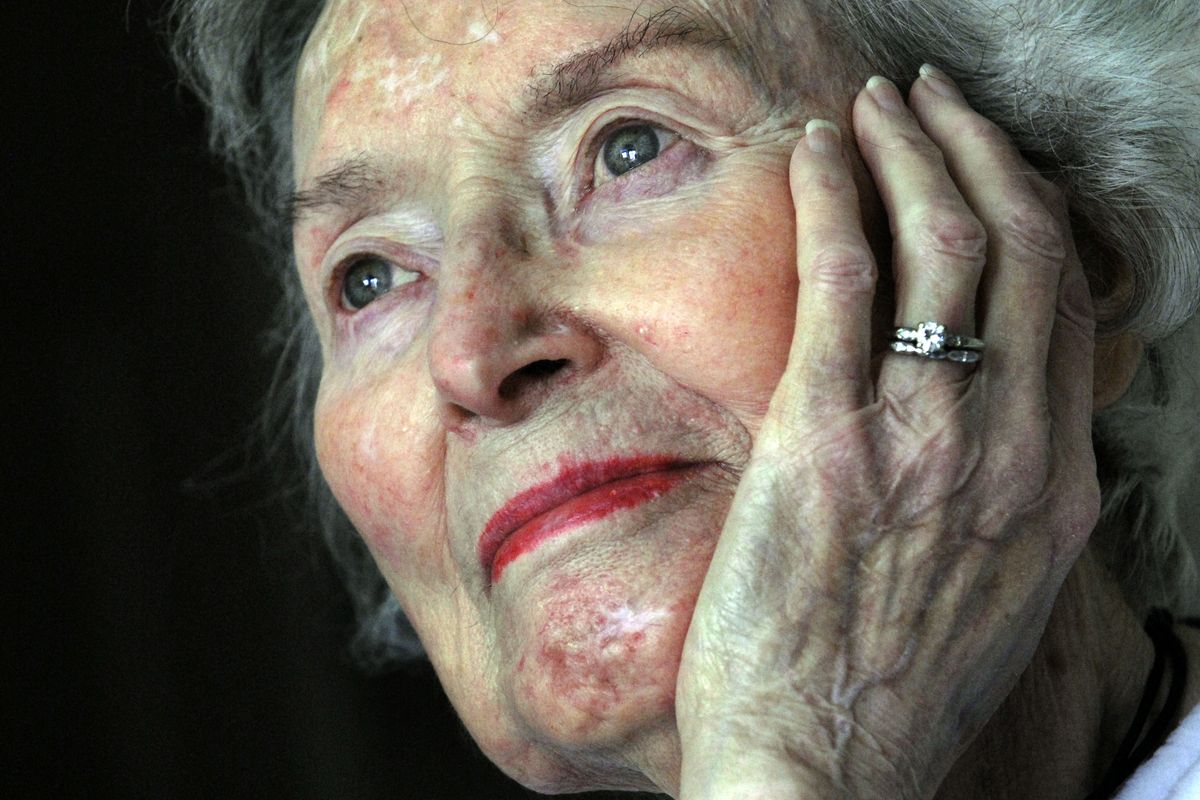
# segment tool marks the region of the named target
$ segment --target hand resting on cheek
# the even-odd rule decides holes
[[[927,798],[1029,664],[1061,585],[1096,523],[1100,502],[1091,443],[1093,320],[1087,284],[1073,246],[1061,193],[1035,174],[999,129],[973,111],[947,78],[927,69],[912,90],[909,107],[892,83],[875,77],[853,105],[854,134],[885,202],[893,235],[898,327],[936,319],[953,332],[982,337],[987,349],[977,366],[887,354],[876,378],[872,370],[870,312],[877,269],[859,220],[857,196],[834,125],[814,121],[792,159],[791,181],[796,213],[799,293],[791,354],[724,527],[689,630],[679,674],[677,710],[683,749],[681,796],[687,800],[812,797]]]

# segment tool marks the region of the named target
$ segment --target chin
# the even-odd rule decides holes
[[[694,596],[664,604],[631,598],[628,588],[617,581],[584,581],[568,576],[556,578],[544,601],[519,623],[524,635],[515,638],[506,662],[511,663],[511,699],[515,715],[543,739],[571,747],[616,748],[634,732],[673,718],[676,678],[684,639],[694,603]]]
[[[679,746],[675,712],[676,685],[684,642],[731,497],[725,473],[714,470],[643,507],[616,513],[554,538],[510,563],[482,601],[488,668],[496,689],[497,714],[512,741],[522,742],[526,750],[488,753],[502,768],[520,782],[542,793],[562,793],[596,789],[667,791],[678,781]]]
[[[533,750],[523,766],[508,771],[521,783],[543,793],[562,793],[596,789],[662,791],[677,780],[679,751],[675,714],[675,690],[682,648],[704,571],[701,567],[694,575],[676,575],[676,582],[656,581],[654,587],[677,589],[672,593],[650,592],[639,582],[628,582],[609,572],[579,574],[567,570],[528,584],[539,584],[536,603],[530,603],[500,637],[501,687],[505,713]]]

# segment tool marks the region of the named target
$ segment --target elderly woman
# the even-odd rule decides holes
[[[508,774],[543,793],[602,788],[654,790],[685,798],[1069,798],[1109,796],[1187,718],[1179,733],[1127,785],[1125,796],[1167,797],[1156,785],[1199,786],[1200,684],[1200,635],[1165,611],[1194,612],[1196,585],[1192,552],[1200,347],[1193,318],[1200,292],[1200,107],[1196,4],[1107,0],[853,0],[585,3],[556,0],[408,3],[397,0],[197,0],[179,9],[180,55],[213,116],[215,142],[240,172],[270,231],[290,231],[296,395],[323,480],[354,529],[326,526],[362,609],[366,652],[385,659],[422,648],[476,742]]]

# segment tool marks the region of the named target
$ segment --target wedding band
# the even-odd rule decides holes
[[[934,321],[920,322],[915,328],[897,327],[892,330],[890,346],[894,352],[914,355],[935,360],[948,360],[964,363],[974,363],[980,360],[985,346],[983,340],[958,334],[947,333],[944,326]]]

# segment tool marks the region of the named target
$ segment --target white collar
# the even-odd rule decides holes
[[[1167,740],[1126,782],[1115,795],[1114,800],[1200,800],[1200,705],[1196,705]]]

